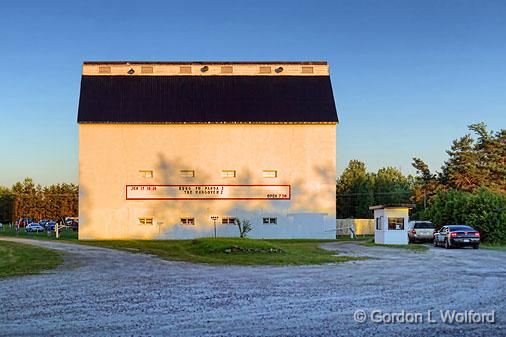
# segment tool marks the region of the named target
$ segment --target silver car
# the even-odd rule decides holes
[[[435,228],[431,221],[413,221],[409,223],[408,237],[408,241],[412,243],[418,241],[432,241],[434,236]]]
[[[25,231],[28,232],[34,232],[44,231],[44,228],[38,223],[31,223],[25,227]]]

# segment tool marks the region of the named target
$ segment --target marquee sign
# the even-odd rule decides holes
[[[291,185],[126,185],[126,199],[129,200],[290,200],[291,196]]]

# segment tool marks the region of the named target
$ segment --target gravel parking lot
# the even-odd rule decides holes
[[[160,260],[156,257],[87,246],[42,241],[18,240],[67,252],[63,266],[46,274],[0,280],[0,336],[49,335],[53,336],[158,335],[199,336],[351,336],[397,335],[408,336],[506,336],[506,252],[486,250],[431,248],[427,253],[415,253],[407,250],[375,247],[365,247],[351,243],[328,243],[323,248],[336,250],[345,255],[368,255],[375,259],[328,265],[293,267],[272,267],[212,266]],[[356,309],[363,309],[368,316],[375,309],[384,313],[399,312],[426,313],[431,310],[437,323],[407,324],[400,323],[390,324],[368,322],[359,324],[353,319]],[[472,310],[485,313],[495,309],[496,324],[445,324],[440,322],[439,309]]]

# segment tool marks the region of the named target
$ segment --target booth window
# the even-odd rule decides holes
[[[181,170],[180,172],[180,176],[184,178],[191,178],[195,177],[195,171],[193,170]]]
[[[193,218],[182,218],[180,219],[182,224],[189,225],[195,225],[195,219]]]
[[[388,221],[388,229],[391,230],[404,230],[404,218],[390,218],[389,216]]]
[[[153,175],[153,170],[139,170],[139,174],[141,177],[148,178],[153,178],[154,174]]]
[[[277,224],[277,218],[273,218],[265,217],[263,219],[263,224]]]
[[[222,219],[222,224],[235,224],[235,219],[237,218],[231,217],[225,217],[223,218]]]
[[[140,217],[139,220],[139,224],[141,224],[152,225],[153,223],[153,218],[151,217]]]
[[[221,177],[226,178],[231,178],[236,177],[236,171],[234,170],[222,170],[221,175]]]
[[[383,218],[381,217],[377,218],[376,219],[376,230],[382,230],[382,222]]]
[[[277,176],[277,170],[263,170],[263,172],[262,173],[264,178],[276,178]]]

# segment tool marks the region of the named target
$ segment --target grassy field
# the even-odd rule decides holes
[[[318,248],[320,244],[335,240],[309,240],[305,239],[295,240],[261,240],[230,238],[204,238],[192,240],[107,240],[95,241],[77,240],[77,232],[70,230],[64,230],[61,234],[60,241],[110,248],[134,252],[156,255],[163,259],[202,263],[229,265],[302,265],[344,262],[352,260],[359,260],[364,258],[341,256],[334,256],[335,253]],[[0,232],[0,236],[8,236],[44,240],[56,240],[53,232],[52,236],[47,236],[46,232],[34,233],[26,233],[22,228],[18,234],[14,229],[6,228]]]
[[[377,244],[372,241],[367,241],[369,242],[359,243],[364,246],[377,247],[385,247],[390,248],[405,249],[410,250],[416,252],[425,252],[429,250],[429,249],[430,248],[425,245],[419,244],[413,244],[401,245],[381,244]]]
[[[335,253],[321,249],[318,245],[329,241],[319,240],[259,240],[232,238],[203,238],[192,240],[143,240],[79,241],[80,244],[84,244],[156,255],[163,259],[202,263],[229,265],[300,265],[334,263],[364,259],[355,257],[343,256],[334,256]]]
[[[7,225],[4,224],[4,229],[0,231],[0,236],[6,236],[24,238],[32,239],[49,240],[56,240],[54,232],[51,232],[51,236],[47,236],[47,232],[26,232],[24,228],[20,228],[19,233],[16,233],[14,226],[11,228]],[[77,231],[73,231],[70,229],[65,229],[60,232],[60,240],[77,240]]]
[[[36,274],[44,270],[55,268],[63,262],[61,254],[52,250],[37,247],[30,245],[12,242],[0,241],[0,278],[7,277],[31,274]]]

